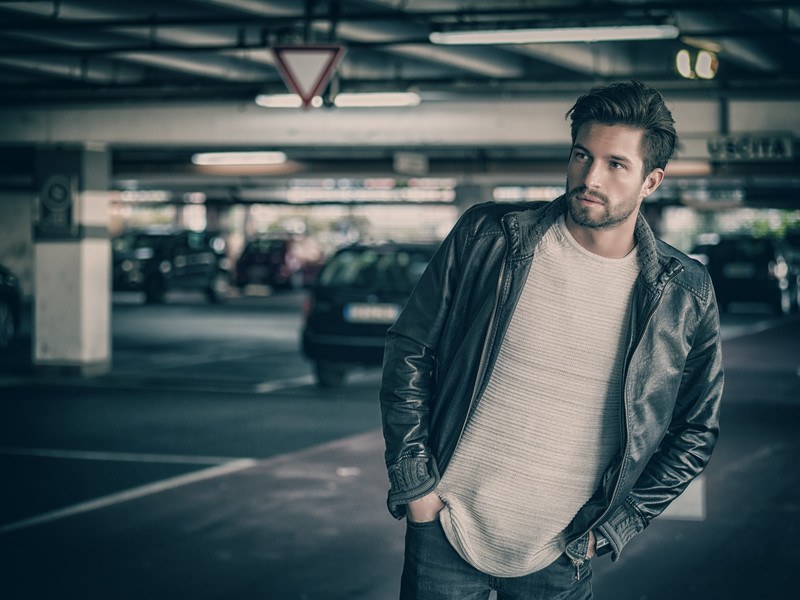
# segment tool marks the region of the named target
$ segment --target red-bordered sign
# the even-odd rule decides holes
[[[345,52],[345,48],[340,45],[302,45],[298,46],[278,46],[272,48],[278,69],[289,90],[299,95],[305,108],[310,106],[313,98],[321,94],[324,90]]]

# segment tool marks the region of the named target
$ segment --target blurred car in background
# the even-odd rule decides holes
[[[323,262],[323,251],[314,238],[290,236],[264,236],[253,238],[247,242],[235,265],[234,280],[236,286],[243,289],[250,285],[265,285],[275,289],[297,289],[307,285],[313,280]]]
[[[225,245],[223,238],[208,232],[154,229],[150,230],[130,230],[112,240],[113,266],[113,291],[143,291],[147,303],[163,302],[166,293],[173,290],[198,290],[203,292],[211,303],[223,302],[229,294],[231,281],[229,265],[224,253]]]
[[[769,237],[759,237],[740,235],[720,237],[712,234],[701,238],[689,254],[706,266],[712,279],[720,310],[728,311],[734,303],[754,303],[766,305],[775,313],[786,314],[798,309],[800,301],[800,265],[792,256],[783,240]]]
[[[357,366],[377,366],[381,364],[387,329],[395,321],[439,244],[380,243],[352,245],[336,252],[322,269],[310,291],[305,308],[305,320],[302,333],[302,351],[314,364],[318,385],[331,388],[343,383],[348,371]]]
[[[7,268],[0,264],[0,351],[5,350],[9,346],[19,330],[22,306],[22,296],[19,281],[15,275]]]

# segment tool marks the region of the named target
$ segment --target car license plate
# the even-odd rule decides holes
[[[366,323],[389,324],[393,323],[399,315],[400,311],[400,307],[396,304],[374,303],[352,303],[345,306],[344,311],[344,317],[346,321],[356,323]]]
[[[248,268],[247,273],[251,278],[260,278],[266,276],[268,273],[268,269],[264,266],[252,266]]]
[[[723,273],[725,277],[736,279],[745,279],[752,278],[755,274],[755,266],[751,263],[730,263],[723,266]]]

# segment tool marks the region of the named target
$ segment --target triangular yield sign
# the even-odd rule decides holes
[[[344,54],[345,48],[339,45],[314,45],[312,46],[280,46],[272,48],[279,71],[290,91],[294,92],[300,96],[304,107],[309,107],[314,97],[319,95],[324,89]]]

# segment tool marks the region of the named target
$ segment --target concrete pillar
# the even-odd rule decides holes
[[[109,207],[110,153],[106,150],[73,146],[39,149],[36,158],[36,202],[34,210],[34,269],[35,291],[33,329],[33,365],[40,371],[54,370],[68,374],[95,375],[109,371],[111,363],[110,313],[111,309],[111,253],[108,229]]]

